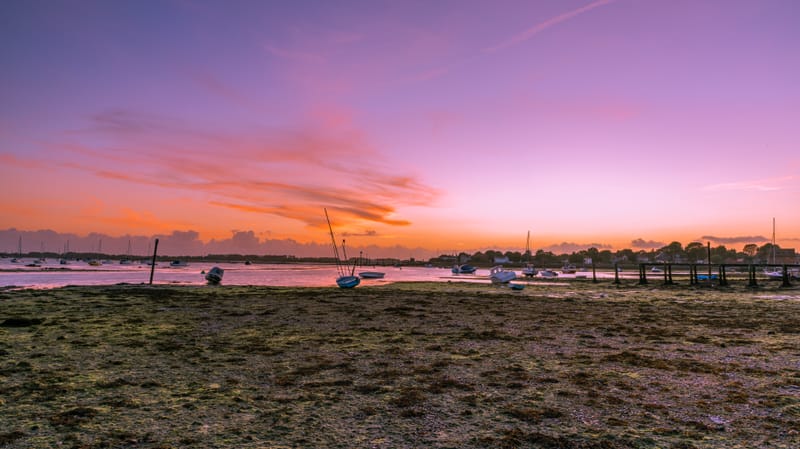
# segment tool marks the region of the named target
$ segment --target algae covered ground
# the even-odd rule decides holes
[[[0,448],[136,448],[221,447],[240,448],[714,448],[800,448],[800,290],[770,290],[616,287],[591,284],[531,285],[521,292],[479,284],[444,283],[371,286],[349,290],[314,288],[141,286],[74,287],[0,292]]]

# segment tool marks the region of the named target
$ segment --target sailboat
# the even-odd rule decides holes
[[[328,224],[333,246],[334,256],[336,260],[337,271],[339,276],[336,280],[337,285],[341,288],[353,288],[360,284],[360,278],[354,275],[356,264],[354,264],[348,275],[348,266],[340,258],[338,249],[335,238],[326,208],[324,208],[326,219]],[[343,242],[343,252],[345,251]]]
[[[384,272],[374,271],[361,271],[358,276],[364,279],[380,279],[384,278],[385,274]],[[359,262],[360,260],[362,267],[363,265],[362,259],[361,256],[361,252],[359,255]]]
[[[122,265],[131,265],[133,262],[131,258],[131,242],[129,239],[128,246],[126,256],[123,260],[122,258],[119,263]]]
[[[530,256],[531,252],[530,245],[530,231],[528,231],[526,242],[526,248],[525,252],[527,259],[526,266],[522,270],[522,274],[527,277],[531,277],[535,276],[538,272],[530,261]]]
[[[18,258],[13,258],[11,259],[11,263],[20,263],[22,258],[22,238],[20,235],[18,242]]]
[[[775,266],[776,262],[776,249],[775,226],[775,218],[773,218],[773,231],[772,236],[771,259],[772,267],[767,267],[764,269],[764,273],[769,279],[778,280],[783,280],[783,270],[779,267]]]

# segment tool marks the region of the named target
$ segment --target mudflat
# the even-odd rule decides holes
[[[522,291],[465,283],[414,283],[342,290],[331,288],[136,286],[75,287],[0,292],[0,447],[133,448],[223,447],[240,448],[665,448],[796,448],[800,446],[800,290],[771,290],[616,287],[590,284],[530,285]]]

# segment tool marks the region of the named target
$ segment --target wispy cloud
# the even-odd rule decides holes
[[[560,243],[546,246],[541,249],[552,252],[556,254],[561,254],[575,252],[588,249],[593,247],[599,250],[611,250],[612,246],[607,244],[597,243],[586,243],[584,244],[572,242],[562,242]]]
[[[716,243],[727,244],[750,243],[765,242],[770,240],[766,237],[758,235],[756,236],[747,236],[725,237],[707,235],[699,238],[700,241],[712,241]]]
[[[209,203],[220,207],[258,214],[270,214],[301,221],[312,227],[325,227],[320,212],[323,206],[336,213],[339,222],[355,224],[369,222],[395,226],[407,226],[409,221],[395,216],[398,207],[405,205],[429,205],[438,195],[438,191],[406,173],[397,173],[357,130],[332,130],[310,127],[292,130],[269,130],[243,137],[228,133],[199,130],[172,120],[120,111],[94,117],[94,126],[82,132],[93,137],[101,136],[112,143],[115,151],[84,144],[71,144],[60,147],[76,155],[61,166],[88,171],[100,177],[180,191],[204,192]]]
[[[342,233],[343,238],[344,237],[377,237],[378,235],[377,231],[369,229],[368,229],[361,232],[346,232]]]
[[[795,179],[793,176],[787,176],[783,177],[763,179],[759,180],[750,180],[716,184],[704,186],[702,190],[711,191],[749,191],[764,192],[782,190],[785,184]]]
[[[13,154],[7,153],[0,153],[0,164],[7,166],[11,166],[21,168],[35,169],[36,168],[42,168],[45,164],[38,160],[29,158],[21,158]]]
[[[270,54],[279,58],[296,62],[307,63],[323,63],[327,60],[323,56],[314,53],[299,51],[282,48],[270,43],[264,44],[264,49]]]
[[[545,30],[553,26],[566,21],[594,9],[614,2],[616,0],[597,0],[587,5],[559,15],[539,23],[524,31],[499,44],[486,49],[487,52],[493,52],[507,48],[526,41]]]
[[[666,246],[666,243],[661,241],[645,240],[641,238],[638,238],[631,241],[631,247],[638,249],[651,249],[660,248]]]

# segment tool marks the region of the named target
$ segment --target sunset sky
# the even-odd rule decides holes
[[[246,235],[254,242],[291,241],[329,252],[329,235],[322,208],[328,208],[336,233],[354,247],[384,248],[384,255],[406,256],[411,247],[437,253],[480,249],[523,250],[528,230],[535,249],[620,248],[706,240],[736,248],[771,239],[774,216],[779,246],[800,248],[800,1],[666,0],[383,1],[5,0],[0,7],[0,230],[51,230],[60,235],[154,236],[182,232],[201,242],[223,242]],[[14,237],[0,251],[17,250]]]

